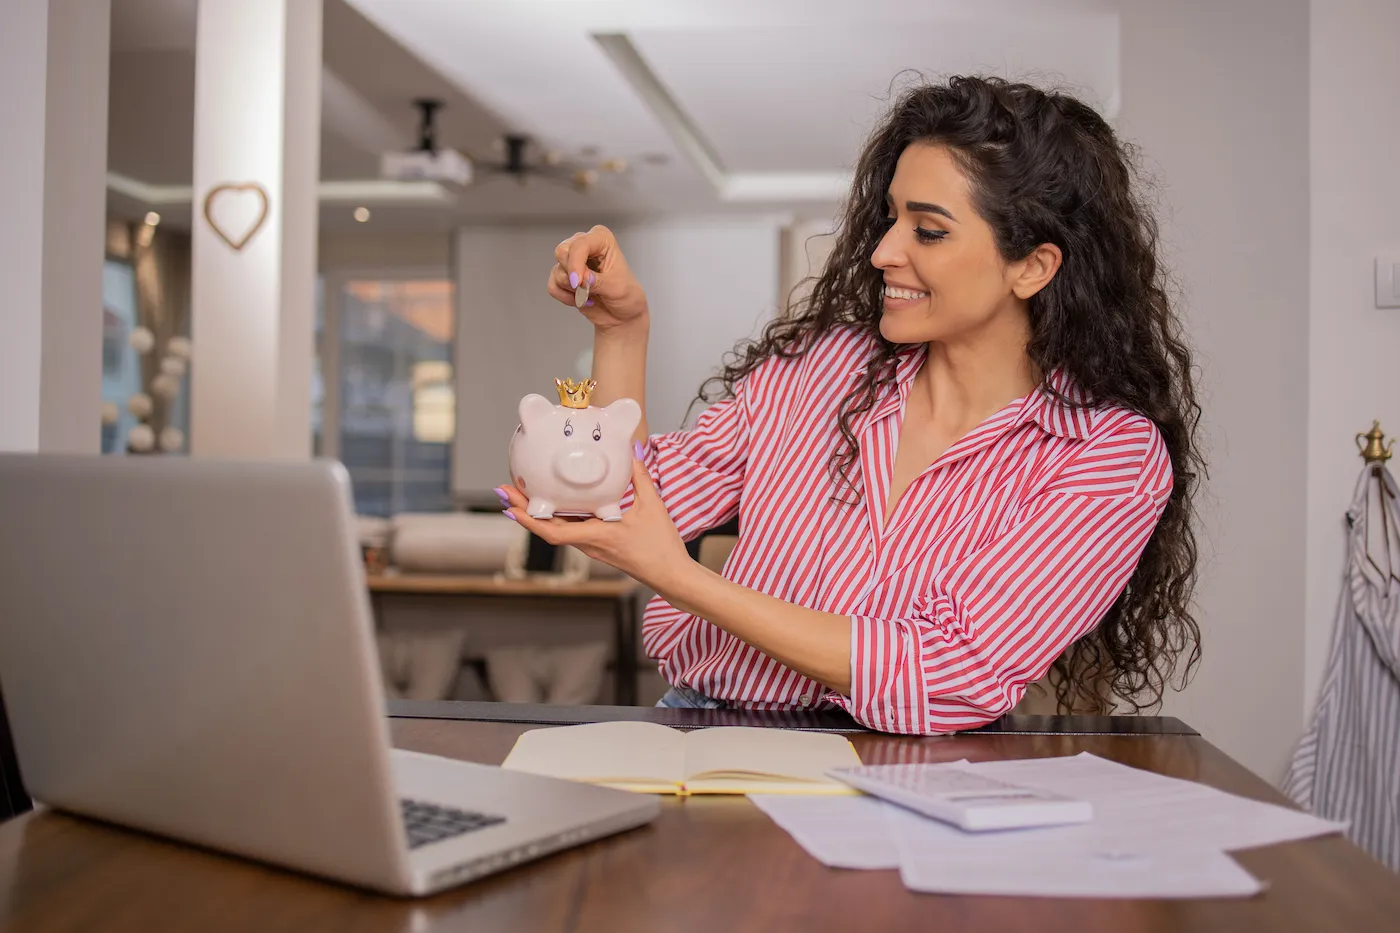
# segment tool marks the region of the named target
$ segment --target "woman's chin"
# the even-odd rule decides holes
[[[931,339],[927,332],[927,326],[920,328],[913,322],[900,321],[898,312],[893,313],[885,312],[879,320],[879,332],[884,339],[892,343],[901,344],[926,343]]]

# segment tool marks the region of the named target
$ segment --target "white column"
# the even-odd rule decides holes
[[[40,450],[56,452],[99,454],[102,352],[102,289],[105,240],[110,11],[109,0],[49,0],[43,238],[43,338],[40,396]]]
[[[98,452],[100,434],[101,308],[110,4],[103,0],[7,0],[0,7],[0,175],[5,181],[5,201],[0,213],[0,281],[5,285],[0,305],[0,451]]]
[[[191,369],[191,446],[195,456],[235,458],[307,458],[310,453],[310,384],[313,350],[320,127],[321,3],[302,0],[200,0],[197,27],[192,249],[191,326],[194,354]],[[205,197],[221,185],[256,185],[267,195],[267,217],[240,251],[227,244],[204,218]],[[247,189],[215,194],[212,216],[236,242],[257,218],[258,197]]]
[[[39,443],[39,395],[42,341],[42,254],[44,151],[48,0],[9,0],[0,6],[0,173],[7,187],[4,209],[0,211],[0,282],[4,283],[5,298],[0,303],[0,451],[36,451]]]

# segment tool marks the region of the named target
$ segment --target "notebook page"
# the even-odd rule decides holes
[[[840,735],[744,727],[720,727],[693,731],[685,739],[685,779],[688,786],[701,784],[707,779],[741,780],[756,778],[772,778],[825,785],[835,785],[840,783],[826,776],[828,769],[859,765],[859,758],[849,741]]]
[[[548,776],[594,783],[638,785],[679,785],[683,780],[685,752],[683,733],[662,725],[642,722],[606,722],[581,725],[535,729],[522,734],[501,767]]]

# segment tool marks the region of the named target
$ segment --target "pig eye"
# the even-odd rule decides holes
[[[565,437],[571,437],[573,433],[573,427],[570,420],[566,420],[564,427],[564,433],[563,431]]]
[[[595,425],[592,434],[592,438],[595,442],[601,440],[602,433],[599,425]]]

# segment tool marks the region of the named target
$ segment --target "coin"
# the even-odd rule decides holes
[[[585,284],[580,284],[575,290],[575,302],[576,308],[580,309],[584,307],[589,298],[589,287]]]

